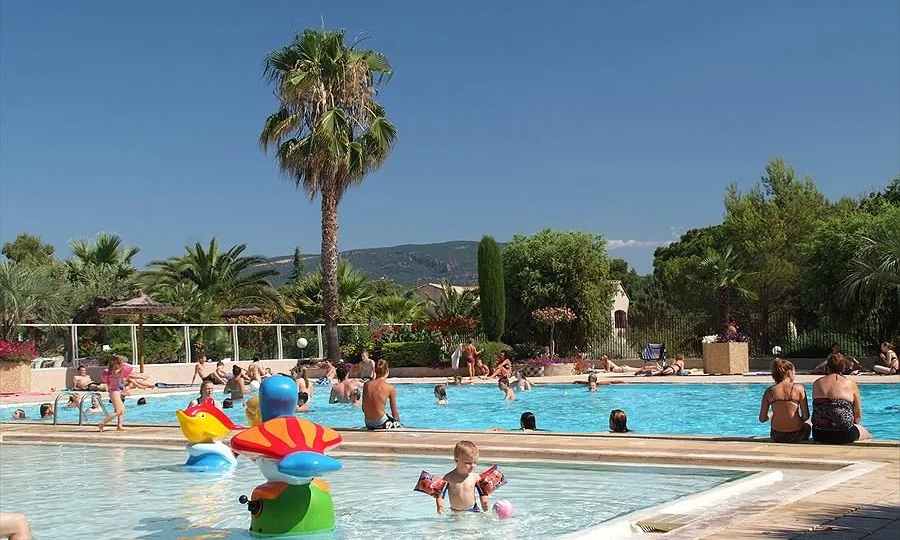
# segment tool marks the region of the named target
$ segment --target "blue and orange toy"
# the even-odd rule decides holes
[[[200,403],[190,407],[183,411],[176,411],[176,416],[179,422],[182,432],[189,442],[187,446],[188,458],[185,465],[193,470],[206,471],[214,471],[226,469],[232,467],[236,464],[236,457],[230,448],[219,441],[234,430],[243,429],[241,426],[235,425],[227,415],[220,409],[216,407],[212,398],[207,398]]]
[[[277,375],[265,379],[260,387],[258,404],[261,422],[231,438],[231,448],[235,453],[252,458],[268,481],[256,487],[250,498],[241,495],[240,502],[246,504],[251,514],[250,535],[255,536],[275,536],[322,533],[333,530],[335,525],[334,505],[328,484],[314,477],[341,469],[341,463],[323,452],[340,443],[342,438],[336,431],[294,416],[297,403],[297,384],[289,377]],[[248,411],[248,418],[253,425],[255,417]]]

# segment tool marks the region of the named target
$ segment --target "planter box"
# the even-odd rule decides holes
[[[520,372],[526,377],[539,377],[543,375],[545,371],[545,366],[540,365],[512,364],[512,370],[513,374]]]
[[[749,348],[747,343],[743,342],[729,342],[727,343],[709,343],[703,344],[703,348],[704,370],[706,374],[720,375],[721,374],[742,374],[749,371]]]
[[[0,393],[25,393],[31,391],[31,361],[21,362],[17,362],[0,361]]]
[[[543,376],[562,376],[575,375],[575,363],[562,363],[560,364],[550,364],[544,367]]]

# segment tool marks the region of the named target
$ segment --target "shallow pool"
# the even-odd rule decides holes
[[[493,385],[447,386],[449,406],[436,406],[433,394],[433,385],[417,384],[396,385],[402,423],[407,427],[458,430],[484,430],[493,427],[517,430],[521,413],[528,410],[535,413],[539,428],[561,432],[607,432],[609,412],[619,407],[627,412],[629,428],[639,433],[736,436],[768,436],[769,425],[758,423],[759,402],[767,384],[707,384],[642,383],[601,386],[598,392],[590,392],[582,385],[540,385],[530,392],[518,392],[516,402],[505,402],[499,390]],[[900,439],[900,390],[893,384],[860,384],[864,425],[879,439]],[[137,406],[135,397],[126,398],[128,423],[175,423],[175,410],[186,407],[195,394],[179,394],[164,397],[147,395],[148,405]],[[329,387],[321,386],[316,388],[307,419],[333,427],[361,427],[362,411],[346,404],[328,404]],[[236,408],[225,411],[238,423],[246,423],[241,402],[237,402]],[[77,422],[77,410],[61,408],[60,422]],[[39,404],[25,407],[29,418],[37,418]],[[0,413],[6,420],[11,416],[13,407],[5,406]],[[90,415],[91,422],[99,421],[99,415]],[[220,392],[215,395],[221,402],[226,396]],[[806,392],[811,396],[812,391],[809,385]]]
[[[175,539],[248,538],[249,512],[236,500],[265,480],[253,464],[242,458],[235,469],[226,473],[192,473],[177,469],[185,454],[180,451],[128,448],[5,444],[0,453],[0,506],[6,511],[21,511],[28,516],[36,538]],[[488,515],[437,515],[432,499],[412,490],[421,469],[443,474],[454,466],[451,457],[443,460],[431,459],[343,458],[344,469],[325,477],[331,484],[338,524],[336,531],[320,538],[353,539],[439,538],[448,540],[468,538],[545,538],[585,528],[642,508],[647,508],[747,476],[748,472],[687,468],[602,466],[579,466],[501,463],[509,481],[493,495],[492,500],[507,499],[516,507],[516,518],[500,522]]]

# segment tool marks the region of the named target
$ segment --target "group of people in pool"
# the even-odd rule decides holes
[[[808,440],[811,434],[814,441],[829,444],[844,444],[871,438],[871,434],[861,425],[862,407],[860,393],[857,383],[843,376],[850,361],[840,353],[830,354],[825,363],[826,374],[813,383],[813,407],[811,415],[806,391],[803,385],[794,382],[795,366],[788,360],[777,358],[772,363],[771,373],[775,384],[767,389],[762,396],[759,414],[759,422],[770,422],[770,438],[777,443],[796,443]]]

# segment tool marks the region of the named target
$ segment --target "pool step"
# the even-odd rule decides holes
[[[666,533],[683,526],[698,519],[698,516],[683,514],[662,513],[655,514],[637,521],[635,525],[641,529],[641,531],[646,533],[657,532]]]

